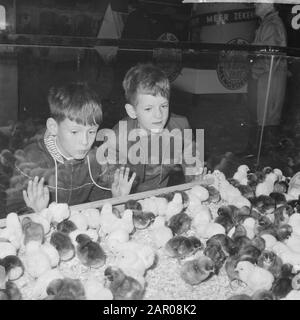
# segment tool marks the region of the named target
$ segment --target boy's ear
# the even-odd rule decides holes
[[[137,118],[136,114],[136,110],[135,110],[134,106],[131,106],[133,105],[127,103],[125,106],[126,111],[129,117],[133,119],[136,119]]]
[[[57,135],[58,126],[56,121],[52,118],[48,118],[46,124],[46,126],[48,130],[51,135]]]

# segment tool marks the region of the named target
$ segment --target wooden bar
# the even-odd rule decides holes
[[[116,205],[120,205],[125,203],[129,200],[139,200],[150,197],[177,191],[182,191],[190,189],[194,186],[200,184],[199,181],[194,181],[196,182],[192,182],[179,185],[152,190],[147,191],[128,195],[127,196],[105,199],[96,201],[77,205],[70,206],[70,209],[78,211],[91,208],[101,208],[104,204],[108,202],[112,204],[113,206]]]
[[[91,208],[101,208],[104,204],[108,202],[120,209],[127,201],[132,200],[139,200],[154,196],[165,194],[177,191],[183,191],[191,189],[194,185],[206,185],[205,181],[197,181],[168,187],[132,194],[125,196],[105,199],[92,202],[86,203],[70,206],[70,211],[79,211]],[[4,219],[0,219],[0,228],[4,228],[6,225],[6,218],[2,218]],[[30,214],[26,214],[20,216],[21,221],[25,217],[30,217]]]

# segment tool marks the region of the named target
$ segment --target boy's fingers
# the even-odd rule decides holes
[[[28,198],[26,190],[23,190],[23,198],[27,206],[29,206],[29,198]]]
[[[136,173],[134,172],[131,177],[129,181],[129,182],[132,186],[132,184],[136,176]]]
[[[38,178],[36,175],[33,180],[32,189],[33,195],[36,195],[38,191]]]
[[[128,181],[129,172],[129,168],[127,167],[124,174],[124,180],[127,181]]]
[[[44,178],[42,177],[38,183],[37,186],[37,196],[39,197],[43,196],[43,190],[44,192],[43,186],[44,182]]]
[[[33,190],[32,192],[33,185],[32,187],[33,183],[31,179],[30,181],[29,179],[27,189],[27,193],[28,199],[31,199],[33,194]]]
[[[49,188],[46,186],[43,187],[44,194],[44,198],[49,202],[50,196],[49,192]]]
[[[118,169],[117,169],[114,174],[114,179],[112,185],[117,185],[119,181],[120,170]]]
[[[125,168],[123,167],[122,166],[119,170],[119,174],[120,178],[123,178],[124,174],[124,172]]]

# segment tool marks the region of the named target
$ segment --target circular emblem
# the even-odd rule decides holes
[[[247,56],[248,55],[241,51],[230,50],[232,51],[222,51],[219,56],[219,61],[217,67],[217,73],[219,80],[225,88],[232,90],[237,90],[244,86],[248,80],[250,69],[250,65]],[[242,45],[249,44],[246,40],[238,38],[228,41],[228,44],[238,44]]]
[[[182,66],[182,53],[181,49],[169,48],[154,48],[153,51],[153,57],[157,65],[163,69],[166,73],[170,81],[171,82],[175,80],[181,72]],[[157,40],[163,41],[180,42],[175,35],[171,33],[164,33],[159,36]]]

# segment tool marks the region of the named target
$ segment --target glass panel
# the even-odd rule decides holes
[[[204,129],[204,156],[205,164],[209,170],[220,169],[228,177],[232,177],[239,164],[247,164],[253,169],[268,166],[281,168],[287,176],[291,176],[299,170],[298,138],[300,134],[298,103],[299,99],[300,67],[299,53],[296,49],[293,55],[282,52],[261,52],[256,48],[246,47],[241,51],[229,45],[244,45],[251,42],[251,38],[244,42],[236,41],[215,45],[211,43],[177,42],[188,38],[185,33],[175,39],[167,32],[161,40],[173,41],[173,48],[168,48],[161,43],[142,43],[137,40],[118,42],[111,42],[103,45],[93,28],[83,29],[77,34],[83,37],[69,38],[53,36],[50,43],[46,35],[52,32],[45,30],[43,37],[29,35],[31,29],[25,29],[25,21],[17,23],[18,33],[29,33],[5,40],[1,38],[0,51],[0,147],[1,160],[0,171],[1,192],[0,211],[2,216],[13,210],[19,211],[20,206],[14,195],[27,186],[27,178],[15,170],[15,163],[30,162],[24,155],[23,150],[38,139],[43,139],[46,122],[50,115],[47,97],[49,90],[52,86],[59,86],[72,81],[85,81],[101,98],[104,117],[100,128],[111,128],[127,115],[125,108],[126,103],[122,82],[127,71],[137,63],[152,62],[162,68],[168,76],[171,83],[170,110],[174,113],[186,117],[192,129]],[[182,172],[173,170],[168,185],[185,182]],[[252,157],[247,157],[247,152],[242,153],[250,140]],[[70,27],[63,35],[73,35],[77,33]],[[37,168],[29,168],[25,171],[28,176]],[[25,8],[20,8],[19,14],[25,16]],[[101,20],[107,12],[104,5]],[[276,113],[277,103],[280,110]],[[273,123],[272,116],[276,118]]]

